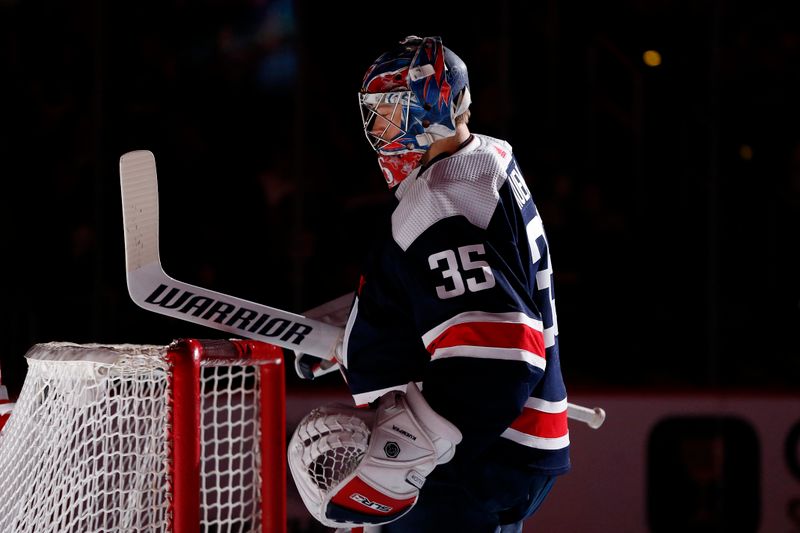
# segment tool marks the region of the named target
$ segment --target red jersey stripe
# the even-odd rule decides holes
[[[494,322],[467,322],[453,325],[444,331],[427,346],[429,353],[433,353],[437,349],[455,346],[475,346],[505,348],[518,348],[542,357],[545,353],[543,334],[527,325],[522,323]]]
[[[547,413],[528,408],[524,408],[522,414],[516,419],[512,423],[510,427],[523,433],[543,438],[556,438],[568,434],[567,412],[565,411],[558,413]]]

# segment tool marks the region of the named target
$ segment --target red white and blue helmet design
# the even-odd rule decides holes
[[[400,183],[417,165],[421,157],[434,141],[455,135],[454,119],[468,109],[471,102],[466,64],[459,57],[443,45],[440,37],[426,37],[408,36],[393,49],[381,55],[366,71],[359,95],[364,130],[370,144],[378,154],[380,165],[390,188]],[[372,132],[377,116],[390,117],[383,132]],[[390,139],[385,137],[390,125],[395,133]]]

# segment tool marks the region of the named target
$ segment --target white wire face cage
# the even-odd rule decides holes
[[[398,91],[383,93],[359,93],[359,100],[363,126],[366,137],[374,150],[378,152],[395,142],[408,136],[408,127],[412,103],[416,103],[416,97],[412,91]],[[402,144],[392,148],[393,152],[408,148]],[[373,130],[378,119],[382,120],[378,124],[382,126],[379,130]],[[398,130],[391,132],[391,136],[387,137],[391,130]],[[413,142],[413,138],[408,140]]]

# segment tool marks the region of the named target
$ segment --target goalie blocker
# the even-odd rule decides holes
[[[298,425],[288,446],[288,462],[292,476],[305,505],[317,520],[328,527],[349,527],[390,523],[406,514],[415,504],[426,478],[436,466],[450,461],[462,436],[458,429],[429,406],[414,382],[407,384],[406,393],[395,390],[381,396],[375,409],[361,409],[341,404],[330,404],[313,410]]]

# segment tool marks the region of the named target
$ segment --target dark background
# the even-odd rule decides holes
[[[364,248],[376,231],[388,193],[362,131],[356,95],[365,68],[390,44],[409,34],[437,35],[468,64],[473,96],[472,131],[509,140],[541,210],[553,253],[563,369],[572,388],[718,388],[789,389],[798,383],[800,176],[800,132],[798,125],[799,7],[791,2],[701,0],[596,2],[499,0],[488,4],[228,1],[53,2],[2,0],[0,4],[0,166],[3,183],[4,272],[1,358],[4,381],[15,395],[25,374],[24,352],[34,343],[50,341],[165,344],[179,337],[223,338],[224,334],[138,309],[126,293],[118,166],[119,155],[138,148],[154,151],[158,164],[161,208],[161,254],[165,269],[174,278],[298,313],[355,289]],[[662,66],[646,67],[641,54],[651,48],[663,54]]]

